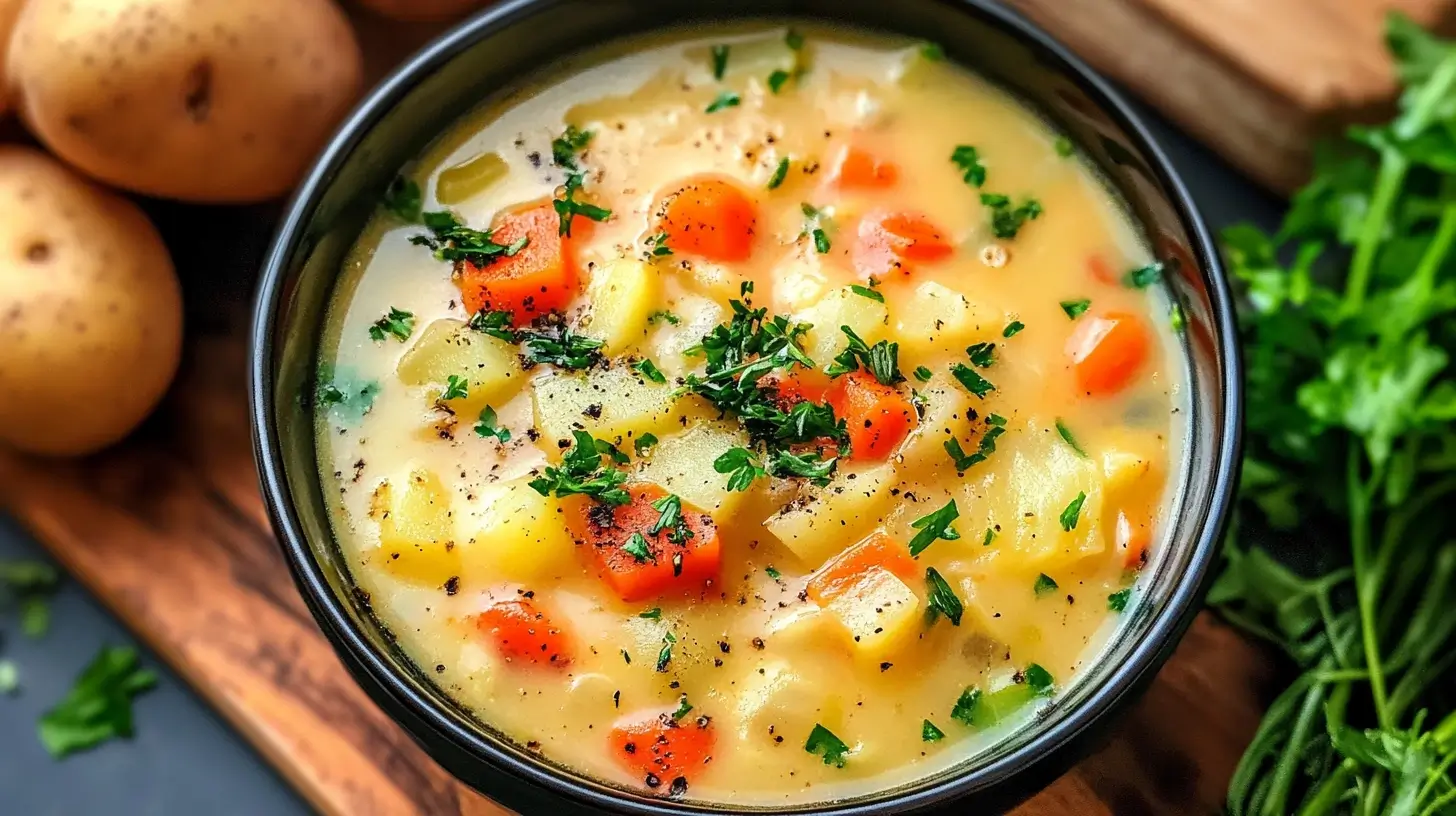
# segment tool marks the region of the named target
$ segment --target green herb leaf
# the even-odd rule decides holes
[[[653,434],[649,432],[644,432],[634,440],[634,447],[636,455],[640,458],[652,447],[658,443],[658,438]]]
[[[974,726],[974,715],[980,701],[982,693],[978,687],[966,687],[958,698],[952,709],[951,718],[968,726]]]
[[[1080,445],[1070,429],[1062,418],[1058,417],[1055,421],[1055,426],[1060,436],[1067,445],[1077,454],[1079,458],[1088,459],[1088,454]]]
[[[528,485],[542,495],[563,498],[570,495],[585,495],[607,505],[618,506],[628,504],[631,497],[622,486],[626,480],[626,474],[604,465],[601,460],[603,454],[600,444],[615,450],[609,443],[595,439],[585,431],[573,431],[574,443],[564,456],[560,467],[546,467],[542,476],[530,481]],[[645,550],[645,541],[641,544]]]
[[[1010,198],[1004,195],[983,193],[980,198],[983,204],[992,210],[992,232],[999,239],[1010,239],[1015,238],[1025,223],[1039,217],[1044,212],[1040,202],[1033,198],[1028,198],[1021,204],[1013,207]]]
[[[741,102],[741,98],[738,93],[732,91],[724,90],[706,107],[705,112],[710,114],[727,108],[740,106]]]
[[[1022,673],[1023,679],[1034,695],[1041,696],[1048,696],[1055,692],[1055,682],[1053,676],[1044,668],[1038,664],[1032,662]]]
[[[488,405],[482,408],[478,416],[478,421],[474,428],[475,433],[481,437],[493,437],[502,444],[509,442],[511,438],[511,430],[499,425],[497,413],[492,407]]]
[[[994,364],[995,343],[982,342],[974,344],[966,348],[966,353],[972,364],[983,369],[989,367]]]
[[[765,573],[773,580],[777,582],[781,580],[781,575],[780,571],[770,564],[769,566],[765,567]]]
[[[395,308],[391,308],[387,314],[372,324],[369,329],[369,335],[375,342],[383,342],[387,336],[392,336],[400,342],[405,342],[411,336],[414,326],[414,317],[412,313]]]
[[[962,172],[963,181],[968,184],[979,188],[985,184],[987,172],[985,166],[981,164],[977,149],[973,146],[967,145],[960,145],[954,148],[950,159]]]
[[[644,563],[652,558],[652,554],[644,536],[641,532],[633,532],[623,545],[623,550],[630,555],[639,563]]]
[[[1040,573],[1035,580],[1033,588],[1035,596],[1040,597],[1058,590],[1058,585],[1056,581],[1044,573]]]
[[[1170,306],[1169,310],[1168,321],[1170,329],[1176,334],[1182,334],[1186,326],[1186,319],[1181,306],[1175,302]]]
[[[964,609],[962,602],[949,584],[934,567],[926,570],[927,592],[927,617],[932,624],[938,615],[944,615],[955,626],[959,627]]]
[[[898,367],[898,344],[883,339],[873,346],[868,346],[860,336],[847,325],[843,325],[839,328],[846,335],[848,342],[845,350],[835,357],[832,364],[826,370],[830,377],[836,377],[859,369],[861,364],[883,385],[894,385],[905,380]]]
[[[805,41],[803,35],[793,29],[789,29],[785,37],[785,43],[791,50],[798,51],[802,49]]]
[[[792,77],[787,71],[781,69],[777,69],[770,73],[767,79],[767,84],[772,94],[778,94],[784,85]]]
[[[1063,530],[1069,532],[1076,528],[1078,523],[1081,510],[1086,498],[1085,492],[1079,492],[1077,497],[1072,500],[1060,515],[1060,522]]]
[[[480,231],[467,227],[451,211],[434,211],[421,213],[422,224],[432,233],[411,236],[410,243],[431,249],[435,259],[451,263],[464,262],[479,267],[487,266],[499,258],[513,256],[527,245],[527,239],[523,238],[509,245],[504,245],[493,241],[493,230]]]
[[[988,527],[985,532],[983,539],[983,546],[989,546],[994,542],[996,535],[994,528]]]
[[[1155,284],[1161,280],[1164,267],[1162,263],[1156,262],[1128,271],[1123,279],[1125,285],[1132,288],[1143,289]]]
[[[453,375],[448,375],[447,386],[441,394],[439,400],[446,401],[457,399],[465,399],[468,395],[468,380],[463,376]]]
[[[570,327],[563,324],[539,331],[533,330],[523,330],[517,333],[516,338],[521,345],[523,362],[528,366],[549,364],[568,370],[588,368],[602,362],[600,350],[604,345],[604,341],[575,333]]]
[[[591,131],[581,130],[572,125],[568,125],[561,136],[553,140],[551,146],[553,164],[571,170],[578,169],[577,159],[579,154],[588,146],[594,135]]]
[[[1007,324],[1002,333],[1004,338],[1009,338],[1015,335],[1024,329],[1025,325],[1019,321],[1012,321]]]
[[[1090,307],[1091,303],[1090,299],[1082,299],[1060,301],[1060,306],[1069,319],[1075,320],[1086,312]]]
[[[1107,599],[1107,606],[1110,611],[1120,613],[1125,611],[1130,600],[1132,591],[1131,588],[1126,588],[1110,594]]]
[[[933,374],[931,370],[923,365],[916,368],[913,373],[916,379],[921,382],[927,382],[932,378]]]
[[[781,158],[776,167],[767,184],[767,189],[772,190],[776,189],[782,184],[786,177],[790,166],[790,159],[786,156]]]
[[[669,237],[666,232],[660,232],[646,238],[645,242],[650,257],[663,257],[673,255],[673,250],[667,243]],[[658,311],[649,316],[649,323],[660,315],[668,315],[672,313],[665,311]],[[672,318],[673,325],[677,324],[676,318]]]
[[[912,539],[909,545],[909,550],[912,557],[917,556],[937,540],[955,541],[960,538],[959,533],[952,527],[952,523],[960,516],[955,501],[951,500],[941,508],[912,522],[912,528],[919,531]]]
[[[666,382],[666,377],[650,359],[643,358],[631,366],[645,377],[648,381],[661,384]]]
[[[384,207],[405,222],[416,223],[421,219],[422,199],[421,190],[417,182],[403,175],[397,175],[391,182],[387,189],[382,203]]]
[[[675,326],[681,324],[681,318],[671,311],[665,310],[659,310],[649,315],[648,320],[649,323],[655,323],[660,320],[666,322],[671,325]]]
[[[647,532],[654,536],[669,528],[675,528],[684,524],[682,516],[681,498],[674,494],[670,494],[653,502],[652,507],[660,513],[659,517]]]
[[[944,50],[940,44],[932,42],[923,42],[919,48],[919,52],[923,58],[928,61],[935,62],[943,61],[945,58]]]
[[[842,768],[846,763],[846,757],[850,749],[844,742],[829,730],[817,722],[809,735],[804,745],[804,749],[807,753],[822,755],[824,764]]]
[[[660,607],[654,607],[637,614],[639,618],[651,620],[660,620],[662,611]]]
[[[149,670],[141,668],[136,650],[130,647],[108,647],[103,649],[81,674],[65,697],[41,717],[38,726],[38,735],[42,744],[53,757],[58,759],[94,747],[114,738],[130,738],[133,734],[132,699],[157,685],[157,676]]]
[[[957,363],[951,367],[952,376],[972,394],[983,400],[987,394],[994,390],[995,386],[971,368],[963,364]]]
[[[1059,135],[1054,141],[1053,146],[1054,150],[1058,156],[1065,158],[1073,156],[1075,152],[1075,147],[1072,141],[1065,136]]]
[[[710,48],[712,63],[712,70],[715,80],[721,81],[726,70],[730,49],[729,45],[715,45]]]
[[[810,451],[798,455],[787,450],[780,450],[773,455],[768,468],[769,474],[780,478],[801,477],[821,486],[827,484],[837,465],[838,457],[823,459],[819,453]]]
[[[656,664],[656,672],[665,672],[673,657],[673,645],[678,641],[673,632],[664,632],[663,643],[660,649]]]
[[[831,244],[826,232],[821,228],[816,227],[810,232],[817,254],[827,254],[831,248]]]
[[[694,708],[688,701],[686,694],[682,694],[677,709],[670,715],[670,719],[677,722],[687,716]]]
[[[716,472],[730,475],[726,486],[729,491],[746,491],[756,479],[767,476],[767,472],[761,465],[756,455],[746,448],[736,447],[724,452],[714,462],[714,468]]]
[[[582,201],[576,197],[583,186],[584,176],[579,172],[573,172],[568,174],[563,185],[561,197],[552,199],[553,208],[559,217],[559,236],[570,237],[574,218],[580,216],[598,222],[604,221],[612,216],[612,210]]]
[[[858,295],[881,303],[885,302],[883,294],[871,288],[856,284],[852,284],[850,288],[853,293]]]
[[[924,719],[922,726],[922,742],[936,742],[944,739],[945,735],[943,731],[935,726],[930,720]]]

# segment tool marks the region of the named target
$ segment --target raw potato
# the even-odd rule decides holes
[[[487,5],[490,0],[358,0],[361,5],[380,15],[394,20],[417,21],[436,21],[453,19],[477,8]]]
[[[289,191],[356,97],[361,82],[363,57],[343,13],[329,0],[257,0],[196,3],[185,0],[29,0],[17,22],[8,59],[8,73],[17,109],[36,136],[58,156],[88,174],[113,185],[156,196],[207,202],[241,202],[272,198]]]
[[[182,321],[180,291],[169,256],[155,229],[132,203],[85,181],[40,151],[20,146],[0,146],[0,350],[0,441],[35,454],[78,455],[98,450],[124,437],[152,410],[172,379],[179,361]],[[91,403],[73,403],[83,393],[96,396]]]
[[[5,114],[9,109],[10,86],[7,80],[6,67],[7,48],[10,40],[10,36],[24,0],[0,0],[0,115]]]

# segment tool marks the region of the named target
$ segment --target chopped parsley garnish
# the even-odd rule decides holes
[[[729,475],[727,486],[728,491],[746,491],[756,479],[767,475],[766,471],[761,465],[757,456],[747,448],[735,447],[724,452],[714,462],[714,468],[717,473]]]
[[[138,653],[133,647],[104,647],[77,679],[65,697],[41,717],[38,724],[38,737],[51,756],[58,759],[79,751],[89,749],[114,738],[130,738],[133,734],[132,699],[157,685],[157,676],[152,671],[140,667]]]
[[[609,457],[613,463],[620,465],[628,464],[630,460],[629,457],[613,444],[604,440],[596,439],[595,443],[598,453]]]
[[[1120,613],[1126,609],[1132,594],[1131,588],[1126,588],[1110,594],[1107,599],[1107,606],[1110,611]]]
[[[765,568],[765,573],[773,580],[777,582],[781,580],[781,572],[773,566],[770,565]]]
[[[1067,300],[1061,301],[1059,305],[1069,319],[1075,320],[1086,312],[1090,307],[1091,303],[1090,299],[1082,298],[1083,299]]]
[[[811,231],[811,236],[817,253],[822,254],[828,253],[831,247],[830,241],[824,229],[817,227]]]
[[[776,167],[767,184],[767,189],[772,190],[777,188],[782,184],[786,177],[790,166],[790,159],[786,156],[781,158]]]
[[[528,238],[524,236],[509,245],[499,243],[493,240],[493,230],[477,230],[467,227],[451,211],[434,211],[421,214],[423,225],[431,230],[431,235],[416,234],[409,239],[412,244],[430,248],[437,260],[452,262],[466,262],[478,267],[484,267],[500,257],[514,256],[528,245]]]
[[[971,368],[965,364],[957,363],[951,367],[951,374],[971,393],[979,398],[984,399],[989,392],[995,390],[995,386]]]
[[[681,318],[673,312],[666,310],[659,310],[649,315],[648,320],[649,324],[654,323],[661,320],[675,326],[681,324]]]
[[[974,146],[966,145],[960,145],[955,147],[950,159],[963,173],[963,182],[980,188],[985,183],[987,171],[980,161],[977,150]]]
[[[551,145],[553,164],[571,170],[578,169],[577,159],[579,153],[586,148],[592,139],[594,134],[590,131],[579,129],[573,125],[568,125],[561,136],[553,140]]]
[[[1065,158],[1070,157],[1074,154],[1075,150],[1073,142],[1066,136],[1058,135],[1054,141],[1053,146],[1054,150],[1058,156]]]
[[[536,331],[524,330],[517,333],[516,338],[522,347],[522,357],[527,366],[546,363],[565,369],[576,369],[589,368],[602,360],[600,350],[605,343],[601,340],[577,334],[567,326],[562,325],[550,331]]]
[[[816,723],[809,735],[804,745],[805,751],[812,754],[818,754],[822,756],[824,764],[842,768],[846,762],[846,756],[849,752],[849,747],[837,736],[820,724]]]
[[[650,359],[644,358],[631,366],[640,373],[648,380],[652,382],[661,384],[666,382],[666,377]]]
[[[792,50],[798,51],[802,49],[805,41],[803,35],[793,29],[789,29],[786,34],[785,39],[786,45]]]
[[[953,707],[950,716],[955,720],[969,726],[973,724],[973,718],[982,694],[981,690],[976,687],[968,687],[961,693]]]
[[[730,46],[726,45],[713,45],[710,50],[712,62],[712,70],[715,80],[722,80],[726,69],[730,51]]]
[[[1047,696],[1053,693],[1055,689],[1055,682],[1051,673],[1038,664],[1032,663],[1022,672],[1023,680],[1034,694],[1038,696]]]
[[[673,254],[672,248],[666,244],[669,237],[666,232],[660,232],[656,234],[648,237],[645,242],[649,249],[650,256],[655,257],[663,257]],[[653,315],[664,314],[667,312],[658,312]],[[648,318],[650,323],[651,317]]]
[[[682,544],[694,536],[682,514],[681,498],[674,494],[670,494],[653,502],[652,507],[660,513],[659,517],[648,531],[650,535],[656,535],[668,529],[668,540],[675,544]],[[680,570],[680,555],[674,555],[675,576]]]
[[[386,189],[382,204],[388,210],[404,221],[414,223],[420,221],[422,206],[422,196],[420,187],[417,182],[403,175],[397,175]]]
[[[835,357],[826,371],[831,378],[836,377],[859,369],[861,364],[883,385],[893,385],[905,380],[898,367],[898,343],[882,340],[870,347],[847,325],[843,325],[839,328],[848,337],[848,343],[844,351]]]
[[[779,93],[783,86],[791,77],[790,73],[781,69],[776,69],[767,77],[767,84],[771,92],[775,94]]]
[[[1044,573],[1040,573],[1036,579],[1033,586],[1034,595],[1038,597],[1057,591],[1059,587],[1056,581]]]
[[[1086,498],[1085,492],[1079,492],[1076,498],[1072,500],[1060,515],[1060,522],[1063,530],[1069,532],[1076,528],[1078,523],[1081,510]]]
[[[995,344],[984,342],[974,344],[966,348],[966,353],[972,364],[980,368],[990,367],[994,362]]]
[[[945,58],[944,50],[940,44],[933,42],[925,42],[920,45],[919,52],[923,58],[928,61],[935,62],[943,61]]]
[[[929,620],[932,624],[938,615],[944,615],[955,626],[959,627],[964,609],[962,602],[948,583],[935,568],[931,567],[926,570],[926,579],[928,591],[927,614]]]
[[[988,527],[985,532],[983,539],[983,546],[990,546],[994,541],[996,537],[996,533],[994,527]]]
[[[952,523],[960,516],[955,502],[953,499],[941,508],[914,521],[911,526],[919,532],[910,540],[909,549],[911,556],[917,556],[937,540],[957,540],[961,535],[952,527]]]
[[[493,437],[503,444],[509,442],[511,438],[511,431],[507,428],[498,425],[498,419],[497,412],[490,406],[486,406],[479,412],[478,421],[474,428],[475,433],[481,437]]]
[[[922,726],[922,742],[936,742],[944,739],[945,735],[943,731],[935,726],[930,720],[924,719]]]
[[[490,311],[483,310],[473,315],[467,325],[470,329],[481,332],[513,344],[517,342],[517,335],[512,329],[512,312],[502,310]]]
[[[637,618],[652,620],[660,620],[662,611],[660,607],[653,607],[638,614]]]
[[[933,374],[931,370],[927,367],[922,365],[916,368],[913,373],[917,380],[921,382],[927,382],[932,378]]]
[[[1073,451],[1081,458],[1086,459],[1088,456],[1062,418],[1058,417],[1055,421],[1055,426],[1060,436]]]
[[[996,414],[986,416],[985,422],[987,426],[981,435],[976,452],[966,454],[958,439],[953,438],[945,441],[943,447],[952,459],[958,472],[963,473],[975,465],[987,460],[996,451],[996,440],[1006,432],[1005,425],[1006,419]]]
[[[563,188],[562,197],[553,199],[552,204],[560,219],[559,236],[570,237],[574,216],[581,216],[600,223],[612,216],[612,210],[578,200],[576,196],[581,189],[584,177],[580,172],[572,172],[567,175]]]
[[[1008,196],[997,194],[982,193],[980,202],[992,210],[992,225],[993,233],[997,238],[1006,239],[1014,238],[1027,221],[1034,220],[1042,214],[1043,208],[1039,201],[1033,198],[1028,198],[1021,205],[1013,207]]]
[[[856,284],[852,284],[850,288],[853,293],[858,295],[881,303],[885,302],[883,294],[872,288]]]
[[[664,633],[663,644],[659,652],[656,664],[656,671],[661,672],[666,672],[668,666],[672,659],[672,653],[673,645],[678,641],[673,633],[669,631]]]
[[[800,235],[809,235],[818,254],[827,254],[831,248],[831,243],[825,228],[829,221],[823,210],[807,203],[801,203],[801,210],[806,220],[805,226]]]
[[[800,454],[795,454],[788,450],[781,450],[775,453],[769,464],[768,470],[769,474],[779,478],[796,477],[803,477],[820,486],[826,485],[837,464],[838,457],[823,459],[820,454],[811,451]]]
[[[626,474],[603,464],[601,460],[603,453],[598,444],[614,449],[610,444],[595,439],[585,431],[577,430],[573,432],[574,444],[565,454],[560,467],[546,467],[542,476],[530,481],[528,485],[542,495],[563,498],[570,495],[585,495],[607,505],[624,505],[630,502],[630,496],[622,486],[626,479]],[[645,540],[642,544],[645,551]]]
[[[387,336],[392,336],[400,342],[404,342],[411,336],[414,326],[414,317],[412,313],[391,307],[388,313],[372,324],[369,328],[369,335],[375,342],[383,342]]]
[[[1143,289],[1156,283],[1161,280],[1163,271],[1163,264],[1156,261],[1150,264],[1130,270],[1123,278],[1124,284],[1132,288]]]
[[[643,456],[649,449],[657,444],[659,440],[655,435],[649,432],[644,432],[634,440],[634,448],[638,457]]]
[[[462,399],[468,397],[468,380],[464,377],[452,374],[448,376],[447,386],[442,393],[439,399],[442,401],[447,401],[455,399]]]
[[[633,532],[623,545],[623,550],[634,558],[639,563],[643,563],[651,559],[652,555],[645,538],[640,532]]]
[[[741,97],[735,92],[726,90],[719,93],[717,97],[706,107],[705,112],[710,114],[726,108],[736,107],[741,104]]]
[[[670,720],[677,721],[683,719],[686,715],[692,711],[694,707],[689,703],[686,693],[680,696],[679,706],[670,716]]]
[[[1009,338],[1015,335],[1024,329],[1026,327],[1022,322],[1014,320],[1007,324],[1002,333],[1004,338]]]

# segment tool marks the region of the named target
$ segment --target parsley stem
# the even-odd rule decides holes
[[[1381,468],[1375,465],[1368,481],[1361,478],[1362,449],[1358,441],[1350,440],[1347,456],[1347,499],[1349,507],[1352,561],[1362,642],[1376,715],[1381,728],[1392,727],[1375,620],[1374,596],[1381,577],[1371,562],[1370,543],[1370,507],[1372,496],[1381,479]]]
[[[1381,162],[1370,206],[1360,229],[1346,285],[1341,311],[1344,316],[1354,316],[1363,305],[1366,290],[1377,253],[1383,246],[1385,229],[1410,164],[1404,154],[1389,146],[1381,150]]]

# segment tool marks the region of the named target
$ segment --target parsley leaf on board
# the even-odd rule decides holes
[[[42,715],[38,725],[38,738],[51,756],[58,759],[92,748],[114,738],[130,738],[133,734],[132,699],[156,686],[157,677],[152,671],[140,667],[137,650],[130,647],[105,647],[89,664],[63,699]]]
[[[952,523],[960,516],[955,501],[951,500],[943,507],[912,522],[912,528],[919,531],[909,543],[909,550],[912,557],[917,556],[937,540],[953,541],[960,538],[960,534],[952,527]]]
[[[850,750],[848,746],[838,737],[829,730],[820,724],[816,723],[805,742],[804,749],[808,753],[822,755],[824,764],[842,768],[846,763],[846,758]]]

